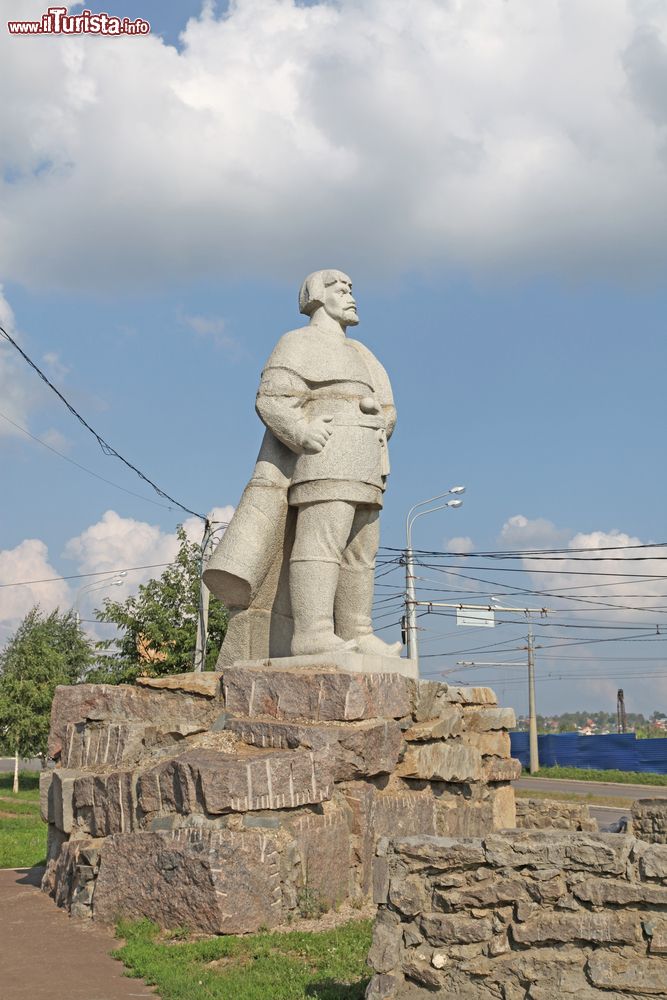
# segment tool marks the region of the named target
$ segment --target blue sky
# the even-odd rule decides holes
[[[253,405],[259,372],[279,334],[301,323],[295,301],[304,273],[326,265],[352,274],[361,322],[357,331],[391,374],[399,412],[383,526],[383,545],[403,546],[405,512],[415,502],[461,482],[468,487],[463,508],[422,517],[414,534],[418,549],[483,550],[623,545],[665,541],[664,393],[665,347],[665,164],[667,16],[659,3],[611,2],[421,4],[409,19],[399,3],[375,0],[302,5],[280,0],[242,0],[225,13],[219,8],[118,0],[103,9],[152,22],[151,38],[0,38],[11,101],[3,102],[0,201],[0,319],[100,434],[169,493],[197,512],[232,507],[247,481],[262,433]],[[104,484],[55,455],[0,418],[2,493],[0,583],[158,563],[171,557],[179,514]],[[550,576],[522,574],[520,587],[546,590],[585,585],[579,594],[618,605],[582,618],[555,597],[550,649],[537,654],[541,710],[614,708],[616,687],[624,686],[628,710],[667,709],[667,673],[660,661],[662,638],[554,649],[574,637],[573,623],[593,623],[584,639],[620,638],[664,622],[662,563],[548,564]],[[100,476],[158,502],[148,487],[101,450],[36,376],[0,344],[0,412]],[[517,658],[526,625],[457,630],[450,618],[423,620],[424,671],[453,670],[460,651],[502,642],[507,660]],[[0,589],[0,642],[34,601],[78,604],[87,615],[94,601],[73,582]],[[477,572],[488,560],[462,559],[460,572],[496,581],[488,584],[439,575],[421,596],[504,593],[520,574]],[[526,710],[522,674],[509,670],[457,672],[451,676],[492,681],[518,711]],[[400,615],[399,569],[380,594],[389,625]],[[597,566],[603,572],[647,572],[650,582],[570,575]],[[42,4],[12,0],[12,18],[39,16]],[[129,573],[118,593],[130,593],[145,573]]]

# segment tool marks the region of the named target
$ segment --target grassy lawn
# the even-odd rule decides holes
[[[174,934],[164,934],[151,922],[144,920],[132,923],[120,922],[116,934],[126,942],[113,954],[135,975],[156,986],[162,1000],[311,1000],[362,1000],[371,973],[365,962],[371,939],[371,922],[366,920],[355,921],[332,930],[317,932],[260,933],[249,936],[228,936],[181,942]]]
[[[0,773],[0,868],[30,867],[44,861],[46,845],[46,826],[40,818],[39,803],[39,774],[32,772],[21,772],[20,777],[20,791],[16,796],[12,792],[13,775],[8,773]]]
[[[615,770],[600,770],[553,766],[541,768],[535,775],[524,774],[525,777],[553,778],[585,781],[662,786],[667,786],[667,774],[657,774],[645,772],[630,772]]]

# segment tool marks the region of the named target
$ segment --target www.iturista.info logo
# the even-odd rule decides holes
[[[132,20],[127,17],[120,17],[103,12],[96,14],[87,9],[78,14],[69,14],[67,7],[49,7],[39,21],[7,21],[9,34],[20,35],[68,34],[98,34],[108,36],[133,35],[145,35],[150,33],[150,23],[142,18]]]

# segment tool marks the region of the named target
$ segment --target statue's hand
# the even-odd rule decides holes
[[[333,420],[333,416],[329,415],[323,415],[316,418],[310,422],[304,434],[303,441],[303,447],[307,452],[318,453],[323,450],[331,435],[333,430],[330,425]]]

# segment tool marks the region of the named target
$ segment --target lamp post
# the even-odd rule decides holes
[[[406,640],[408,658],[418,660],[418,645],[416,619],[416,603],[414,577],[414,558],[412,546],[412,527],[416,519],[428,513],[447,508],[455,509],[462,506],[463,501],[455,498],[433,507],[427,506],[450,495],[459,495],[465,492],[465,486],[455,486],[444,492],[413,505],[408,512],[406,519],[406,554],[405,559],[406,573],[405,606]],[[422,506],[428,509],[418,511]]]
[[[82,594],[86,592],[89,594],[114,586],[122,586],[127,575],[127,571],[123,571],[115,575],[114,579],[102,581],[95,581],[78,589],[74,605],[75,616],[77,627],[80,625],[80,618],[79,605]]]

